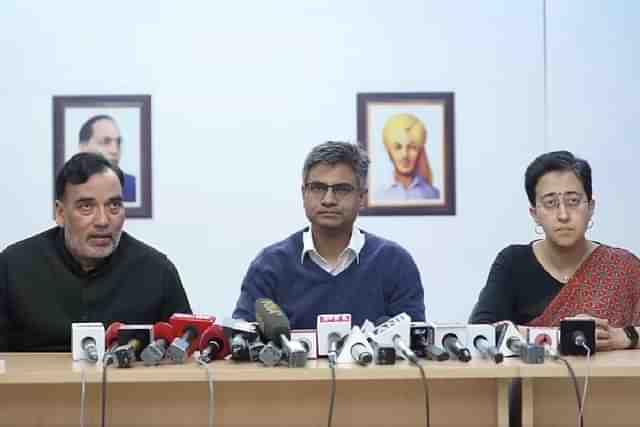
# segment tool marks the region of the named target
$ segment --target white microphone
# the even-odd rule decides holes
[[[393,346],[397,354],[414,363],[418,363],[417,356],[406,343],[410,342],[410,331],[411,319],[409,315],[403,312],[381,323],[374,329],[370,335],[375,342],[382,347],[389,346]]]
[[[105,331],[103,323],[72,323],[72,358],[74,361],[85,360],[95,363],[103,358],[105,350]]]
[[[334,367],[337,360],[338,344],[341,339],[348,334],[351,328],[351,314],[322,314],[317,317],[318,356],[327,355],[330,367]]]
[[[489,324],[469,324],[467,327],[468,337],[471,344],[470,349],[472,356],[477,355],[484,358],[493,360],[496,364],[502,362],[504,357],[502,353],[499,352],[495,345],[496,341],[495,336],[495,328]]]
[[[337,358],[337,364],[357,362],[356,363],[364,366],[370,364],[373,360],[373,350],[366,337],[358,326],[354,325],[351,331],[342,344],[339,355]]]
[[[527,343],[513,323],[508,321],[504,321],[496,324],[496,340],[498,349],[505,357],[514,356],[519,356],[524,363],[533,364],[540,364],[544,362],[545,350],[543,346]]]
[[[463,362],[469,362],[471,359],[471,353],[468,348],[467,329],[467,324],[451,323],[446,323],[438,324],[432,323],[434,328],[435,342],[436,345],[442,345],[449,353],[452,356]]]

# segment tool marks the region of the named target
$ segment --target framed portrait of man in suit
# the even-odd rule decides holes
[[[370,161],[367,198],[360,215],[455,215],[454,100],[453,92],[431,93],[357,93],[358,139],[369,154]]]
[[[75,154],[81,152],[97,152],[121,169],[124,175],[123,198],[127,218],[150,218],[152,213],[151,132],[151,95],[82,95],[80,96],[53,96],[53,165],[54,179],[65,162]]]

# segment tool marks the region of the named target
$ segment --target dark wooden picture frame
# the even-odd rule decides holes
[[[433,92],[429,93],[357,93],[358,140],[369,154],[370,162],[368,182],[368,193],[360,215],[456,215],[455,171],[454,92]]]
[[[119,135],[117,154],[103,152],[106,157],[118,156],[108,159],[118,163],[125,174],[124,201],[127,218],[152,218],[152,212],[151,124],[151,95],[82,95],[80,96],[53,96],[53,163],[54,187],[57,173],[68,159],[79,151],[100,151],[95,140],[81,141],[81,130],[85,138],[88,134],[93,138],[97,123],[109,123],[114,132]]]

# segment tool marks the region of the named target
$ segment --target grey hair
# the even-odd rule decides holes
[[[368,155],[359,145],[346,142],[334,141],[328,141],[314,147],[305,160],[302,173],[303,182],[306,182],[310,170],[315,166],[319,164],[327,164],[333,166],[340,164],[345,164],[351,167],[358,179],[359,189],[364,190],[367,186],[367,178],[369,162]]]

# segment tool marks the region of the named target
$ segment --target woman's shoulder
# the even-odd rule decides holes
[[[630,264],[638,266],[640,269],[640,260],[635,254],[628,250],[624,248],[616,247],[604,244],[599,244],[597,250],[604,258],[616,263],[625,264]]]

